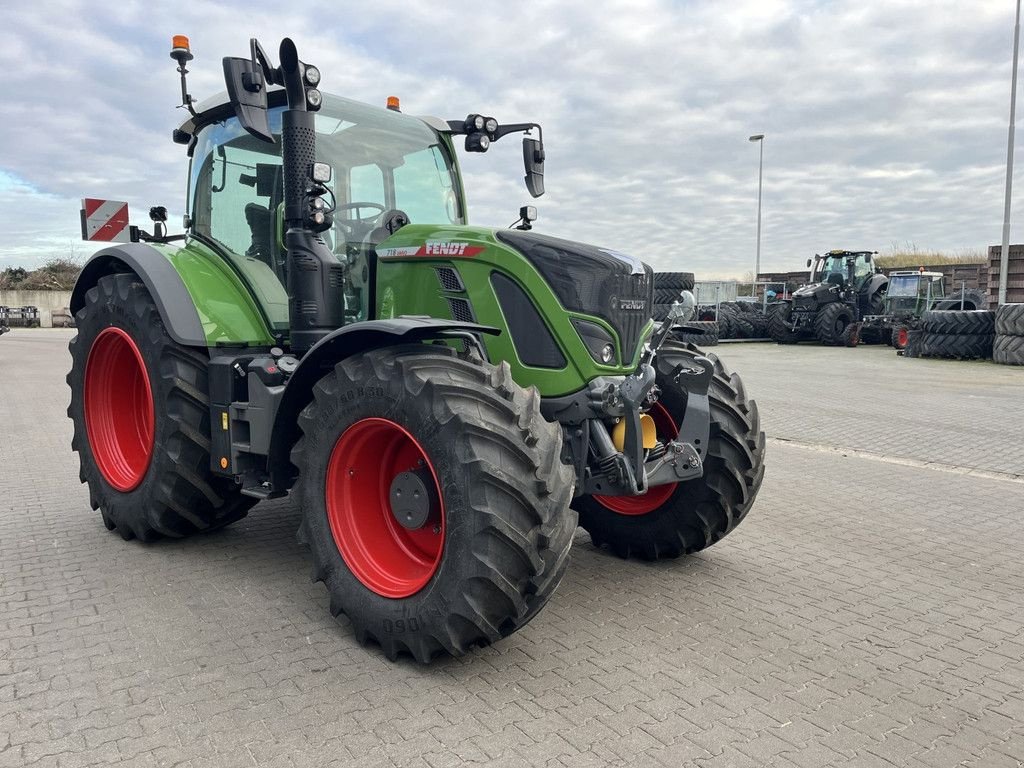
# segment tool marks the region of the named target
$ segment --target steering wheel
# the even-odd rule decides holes
[[[373,228],[373,224],[386,209],[384,205],[373,202],[351,202],[337,205],[334,211],[355,211],[354,215],[345,217],[337,216],[334,222],[344,229],[348,239],[359,241]],[[372,216],[361,215],[364,209],[372,211]]]

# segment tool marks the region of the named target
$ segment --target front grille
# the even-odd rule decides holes
[[[630,361],[640,341],[641,334],[651,317],[653,290],[652,275],[649,271],[642,275],[614,275],[607,278],[608,290],[613,291],[609,304],[609,312],[606,318],[618,332],[621,343],[621,354],[624,363]]]
[[[454,320],[462,322],[475,322],[475,318],[473,312],[471,304],[467,299],[461,298],[446,297],[451,315]]]

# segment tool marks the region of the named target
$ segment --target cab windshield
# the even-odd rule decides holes
[[[317,159],[333,166],[333,181],[328,185],[336,201],[334,224],[323,236],[338,259],[350,267],[345,299],[352,319],[366,318],[369,273],[365,268],[369,251],[387,234],[378,226],[387,211],[405,211],[411,223],[438,224],[464,224],[465,217],[458,189],[458,175],[449,149],[438,133],[420,119],[327,95],[316,117]],[[260,296],[271,277],[276,285],[266,290],[284,290],[286,265],[282,239],[283,179],[279,141],[271,145],[248,134],[233,116],[199,131],[190,176],[191,231],[216,245],[235,264]],[[279,139],[284,106],[267,111],[272,131]],[[287,321],[286,313],[274,323]]]
[[[848,253],[840,255],[828,255],[817,260],[815,265],[817,270],[816,280],[840,285],[848,283],[851,279],[855,284],[859,285],[873,273],[872,265],[868,258],[869,254],[865,253],[852,254]]]
[[[915,297],[918,295],[920,279],[918,276],[911,275],[909,276],[890,276],[887,292],[888,295],[894,297]]]

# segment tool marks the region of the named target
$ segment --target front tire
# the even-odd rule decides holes
[[[210,423],[206,351],[177,344],[168,336],[151,295],[135,274],[106,275],[86,292],[84,306],[76,315],[78,333],[69,346],[73,363],[66,380],[72,389],[68,414],[74,425],[72,446],[80,457],[80,479],[89,486],[91,508],[100,510],[105,526],[127,539],[153,540],[162,536],[180,538],[197,532],[220,528],[245,516],[256,500],[243,496],[231,479],[214,476],[210,470]]]
[[[314,578],[327,586],[332,614],[346,613],[360,643],[377,642],[390,660],[405,652],[424,664],[439,654],[461,655],[476,645],[487,645],[523,627],[550,598],[565,572],[577,515],[568,507],[573,489],[573,471],[561,463],[561,428],[541,417],[539,393],[518,387],[508,367],[463,359],[446,347],[413,345],[375,350],[343,360],[314,387],[314,400],[299,417],[302,436],[291,456],[300,473],[294,492],[304,513],[299,536],[311,548]],[[428,503],[403,524],[397,491],[410,483],[426,491]]]
[[[671,558],[705,549],[729,534],[745,517],[757,495],[764,473],[765,436],[760,427],[756,402],[747,398],[743,384],[738,375],[730,373],[714,355],[708,354],[714,365],[714,374],[709,390],[711,417],[709,444],[704,455],[704,475],[700,478],[676,484],[656,486],[641,496],[598,497],[581,495],[574,503],[580,514],[580,525],[588,531],[595,546],[608,548],[618,556],[648,559]],[[660,438],[675,438],[686,414],[686,391],[670,376],[677,366],[697,367],[693,360],[702,354],[696,347],[665,341],[656,359],[657,383],[662,395],[651,411]]]
[[[849,327],[854,321],[853,313],[850,308],[840,303],[833,303],[827,305],[820,310],[814,322],[815,334],[819,341],[823,344],[831,346],[853,346],[850,342],[850,331]]]
[[[798,343],[800,336],[799,332],[793,330],[788,326],[792,309],[790,302],[780,302],[769,307],[767,324],[770,337],[778,344],[789,344]]]

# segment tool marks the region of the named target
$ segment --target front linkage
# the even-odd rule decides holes
[[[653,420],[647,412],[658,400],[660,394],[654,364],[658,353],[669,338],[677,321],[689,319],[693,314],[692,300],[687,307],[677,303],[653,338],[636,371],[623,378],[597,377],[581,391],[565,397],[544,399],[542,411],[548,419],[562,424],[569,458],[577,473],[576,495],[639,496],[654,487],[699,478],[703,475],[702,446],[707,446],[710,427],[708,389],[713,373],[713,363],[705,357],[695,357],[692,367],[677,363],[669,374],[673,382],[687,392],[687,410],[677,438],[659,440]],[[606,425],[610,422],[616,425],[614,439]]]

